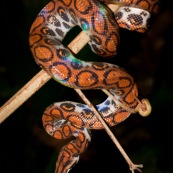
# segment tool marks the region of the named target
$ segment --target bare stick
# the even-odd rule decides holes
[[[0,108],[0,123],[1,123],[11,114],[19,107],[32,95],[48,81],[51,77],[43,70],[42,70],[34,76],[28,83],[24,85],[22,89],[21,89],[10,99]]]

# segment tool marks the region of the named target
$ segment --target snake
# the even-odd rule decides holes
[[[72,88],[84,90],[93,89],[105,89],[110,92],[110,96],[103,103],[96,105],[98,112],[109,126],[114,126],[128,118],[130,114],[138,112],[142,115],[151,113],[146,105],[149,104],[145,99],[139,102],[138,95],[138,91],[137,86],[132,76],[124,69],[114,64],[103,62],[93,62],[85,61],[75,58],[74,54],[65,46],[62,42],[66,35],[73,27],[78,26],[89,36],[90,40],[88,44],[94,53],[102,57],[114,57],[117,53],[117,49],[120,41],[119,28],[120,27],[139,32],[146,32],[148,28],[148,22],[151,14],[157,13],[158,9],[158,0],[70,0],[52,0],[40,11],[30,29],[29,38],[30,49],[37,64],[43,69],[56,81],[65,86]],[[42,118],[43,125],[48,134],[53,137],[60,140],[73,136],[76,138],[61,148],[57,159],[55,173],[68,173],[79,160],[79,155],[86,150],[91,140],[91,134],[90,129],[104,129],[103,125],[97,118],[92,110],[87,105],[70,101],[64,101],[60,102],[56,102],[47,107],[44,112]],[[116,12],[112,12],[107,6],[107,4],[118,4],[119,8]]]

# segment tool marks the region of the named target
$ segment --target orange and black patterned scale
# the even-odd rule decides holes
[[[79,124],[74,123],[73,124],[73,119],[77,118],[77,114],[76,116],[74,110],[75,110],[75,106],[70,103],[63,103],[61,104],[55,104],[47,108],[44,113],[43,118],[43,124],[47,132],[52,136],[58,139],[64,139],[68,138],[72,136],[74,136],[77,138],[73,141],[72,141],[62,148],[58,157],[56,165],[56,169],[55,172],[58,173],[63,173],[67,172],[78,162],[79,158],[79,154],[80,154],[86,150],[90,142],[91,138],[89,132],[85,127],[80,124],[81,122],[77,121]]]
[[[138,111],[143,106],[138,99],[138,91],[133,78],[124,69],[112,64],[101,62],[87,62],[76,59],[69,49],[62,44],[62,41],[71,28],[78,25],[90,38],[89,44],[93,52],[103,57],[115,56],[117,52],[117,47],[119,43],[119,26],[132,30],[143,32],[147,30],[147,21],[150,16],[151,11],[157,9],[153,7],[151,2],[155,3],[157,1],[145,0],[137,1],[133,0],[129,1],[125,0],[112,2],[120,3],[121,5],[117,13],[113,14],[104,3],[94,0],[52,0],[41,10],[33,24],[30,31],[29,40],[31,50],[36,63],[55,79],[55,80],[64,85],[72,88],[85,89],[104,89],[108,90],[114,99],[108,97],[104,102],[96,106],[103,119],[111,126],[113,126],[125,120],[130,114]],[[58,157],[56,165],[56,173],[67,173],[77,162],[79,158],[79,154],[85,151],[91,139],[89,133],[89,129],[103,129],[102,125],[97,119],[92,111],[85,105],[68,101],[66,102],[55,103],[47,108],[43,115],[43,124],[47,132],[52,136],[58,139],[64,139],[74,135],[76,139],[63,147]],[[141,7],[143,4],[151,4],[146,7]]]
[[[48,133],[50,135],[57,139],[65,139],[74,136],[76,139],[72,141],[62,148],[58,157],[56,165],[55,173],[64,173],[68,171],[77,163],[79,159],[79,155],[86,150],[91,140],[90,132],[89,129],[102,129],[103,127],[101,123],[87,105],[77,103],[68,101],[62,102],[55,103],[48,107],[45,111],[42,118],[43,123],[44,127]],[[111,126],[113,126],[125,120],[130,114],[129,112],[118,105],[113,101],[109,97],[103,103],[97,106],[98,111],[102,116],[105,121]]]

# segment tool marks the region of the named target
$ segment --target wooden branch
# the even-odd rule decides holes
[[[46,83],[51,77],[43,70],[42,70],[38,73],[26,84],[10,99],[0,108],[0,123],[1,123],[9,116],[19,107],[30,97]]]

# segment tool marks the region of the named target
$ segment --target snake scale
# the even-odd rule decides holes
[[[146,105],[138,100],[138,90],[133,78],[128,72],[116,65],[103,62],[86,62],[75,58],[72,52],[62,44],[62,41],[71,28],[78,25],[90,38],[89,45],[93,52],[103,57],[111,57],[116,55],[119,42],[119,27],[121,27],[140,32],[145,32],[148,27],[148,21],[151,13],[157,13],[158,9],[158,0],[69,0],[52,0],[42,9],[34,21],[30,30],[29,38],[30,48],[36,63],[55,79],[55,80],[64,85],[72,88],[85,89],[107,89],[115,99],[109,97],[102,103],[96,106],[98,111],[109,126],[113,126],[125,120],[131,113],[140,112],[144,110]],[[57,159],[55,173],[66,173],[78,162],[80,154],[86,150],[91,140],[89,129],[102,129],[103,127],[90,108],[86,105],[69,101],[66,101],[53,104],[46,108],[42,117],[43,125],[48,134],[57,139],[64,139],[73,136],[76,138],[62,148]],[[107,6],[110,3],[120,4],[119,9],[115,13],[111,12]],[[150,111],[146,110],[147,114]]]

